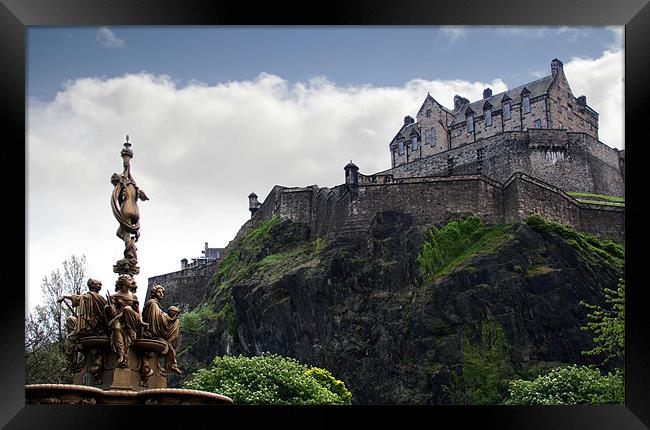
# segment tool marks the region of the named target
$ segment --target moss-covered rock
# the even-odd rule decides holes
[[[580,353],[592,347],[590,334],[579,329],[586,324],[586,310],[579,302],[603,304],[603,287],[614,288],[622,274],[624,257],[618,244],[589,237],[557,225],[532,219],[527,222],[487,226],[473,216],[430,229],[416,225],[409,214],[390,210],[376,215],[362,236],[343,241],[327,236],[312,239],[307,225],[276,218],[258,224],[230,246],[215,275],[213,287],[204,300],[214,309],[215,318],[205,321],[200,335],[186,335],[182,341],[188,346],[179,357],[180,366],[189,373],[198,368],[207,366],[214,356],[242,354],[252,356],[267,351],[300,360],[328,370],[346,382],[355,403],[451,403],[450,389],[453,375],[462,375],[468,360],[467,334],[480,327],[490,315],[499,327],[507,344],[508,365],[518,376],[563,363],[591,364],[594,359]],[[487,393],[484,398],[493,400],[495,391],[474,387],[475,393]],[[481,378],[467,377],[470,385]],[[503,395],[502,383],[495,392]]]

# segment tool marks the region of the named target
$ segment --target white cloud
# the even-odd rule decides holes
[[[110,175],[121,170],[120,152],[126,133],[130,135],[135,155],[131,165],[134,178],[151,200],[140,203],[142,234],[137,246],[142,272],[136,278],[144,291],[149,276],[178,270],[181,258],[199,256],[205,240],[213,247],[226,245],[249,216],[246,196],[254,190],[262,201],[274,185],[299,186],[314,184],[331,187],[343,183],[343,167],[351,158],[365,174],[390,168],[388,144],[407,114],[414,116],[428,92],[447,108],[452,106],[455,93],[476,101],[488,85],[496,94],[507,89],[503,81],[477,82],[415,79],[395,87],[339,86],[322,77],[303,83],[292,84],[278,76],[262,73],[255,80],[223,83],[212,86],[196,82],[181,86],[169,77],[142,73],[110,78],[85,78],[69,82],[51,103],[28,99],[28,210],[28,300],[32,305],[40,300],[40,280],[72,254],[87,255],[88,275],[100,279],[109,290],[115,278],[111,266],[122,256],[123,244],[115,235],[117,224],[109,209]],[[616,133],[622,129],[622,54],[607,52],[600,59],[573,59],[564,66],[574,92],[587,95],[589,104],[601,113],[601,140],[611,146],[623,143]]]
[[[507,36],[515,35],[518,37],[523,37],[535,39],[540,39],[551,36],[561,36],[566,42],[574,42],[580,37],[587,37],[589,34],[589,28],[585,27],[568,27],[566,26],[558,27],[521,26],[509,27],[498,27],[495,33]]]
[[[110,29],[106,27],[101,27],[97,32],[96,36],[99,43],[103,46],[107,48],[119,48],[124,46],[124,40],[117,37]]]
[[[446,106],[452,106],[455,93],[477,100],[487,85],[497,92],[507,89],[503,81],[484,82],[411,80],[400,87],[338,86],[321,77],[305,83],[291,84],[277,75],[262,74],[252,81],[235,81],[211,86],[195,83],[181,87],[168,76],[132,74],[109,79],[87,78],[69,82],[51,103],[28,100],[28,267],[30,303],[38,300],[41,279],[70,255],[86,253],[90,276],[98,277],[111,289],[112,265],[120,257],[124,247],[115,234],[117,226],[108,204],[111,189],[110,176],[121,169],[120,151],[126,134],[130,134],[135,155],[132,164],[133,177],[151,199],[141,203],[141,238],[137,246],[142,270],[137,279],[144,290],[147,277],[179,269],[181,258],[199,256],[205,240],[212,246],[225,246],[249,216],[246,197],[254,189],[262,201],[274,185],[301,186],[312,184],[329,187],[343,183],[343,167],[351,158],[366,174],[390,168],[388,144],[406,114],[415,115],[428,91]]]
[[[441,26],[435,42],[447,41],[445,42],[450,46],[467,35],[467,27],[451,26]]]
[[[624,34],[625,26],[610,26],[606,28],[612,33],[613,41],[606,47],[612,51],[616,51],[624,49]]]
[[[624,149],[624,60],[623,51],[605,51],[600,58],[573,58],[564,65],[564,70],[573,92],[576,96],[587,95],[587,104],[599,113],[599,140],[612,147]]]

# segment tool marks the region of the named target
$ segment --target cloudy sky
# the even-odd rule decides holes
[[[141,237],[137,247],[141,272],[136,278],[144,292],[148,277],[180,269],[180,259],[200,256],[205,241],[212,247],[224,247],[249,217],[247,195],[254,190],[262,201],[273,186],[334,186],[343,182],[343,167],[351,158],[365,174],[390,168],[389,141],[399,128],[405,115],[415,115],[427,92],[447,107],[452,107],[455,93],[476,101],[488,85],[496,93],[550,74],[550,60],[560,58],[575,95],[586,94],[589,105],[600,113],[600,140],[613,147],[623,148],[623,27],[317,27],[223,27],[114,27],[110,28],[34,27],[28,29],[27,97],[27,303],[32,306],[40,302],[40,281],[72,254],[87,256],[88,275],[100,279],[111,291],[115,278],[111,266],[122,256],[123,244],[114,234],[118,226],[110,211],[111,174],[121,171],[120,151],[126,134],[130,135],[135,155],[131,163],[133,177],[151,200],[141,203]]]

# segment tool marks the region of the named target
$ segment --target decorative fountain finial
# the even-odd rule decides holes
[[[122,174],[114,173],[111,178],[111,183],[115,186],[111,198],[111,205],[113,213],[120,225],[116,233],[119,238],[123,240],[125,245],[124,258],[117,261],[113,269],[115,273],[130,275],[135,275],[139,273],[139,268],[137,265],[137,249],[135,245],[139,238],[140,234],[139,212],[137,200],[148,200],[146,194],[138,188],[130,172],[130,161],[133,157],[133,152],[130,147],[129,136],[127,135],[121,154],[124,169]]]

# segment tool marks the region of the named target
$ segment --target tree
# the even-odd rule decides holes
[[[346,389],[344,382],[335,379],[326,369],[310,368],[294,359],[273,354],[265,353],[260,356],[250,357],[239,356],[235,357],[230,356],[216,357],[208,368],[199,370],[192,375],[191,379],[184,384],[185,388],[208,391],[228,396],[237,404],[272,404],[276,405],[319,404],[350,404],[351,393]]]
[[[625,347],[625,282],[620,278],[616,290],[605,288],[605,307],[580,302],[591,311],[588,315],[589,322],[582,329],[594,333],[593,340],[596,346],[590,350],[582,352],[586,355],[605,355],[602,364],[606,364],[611,360],[619,359],[624,357]]]
[[[62,370],[65,366],[65,342],[67,334],[65,322],[67,317],[74,314],[74,310],[65,303],[59,303],[57,299],[63,295],[81,294],[86,276],[86,256],[77,257],[73,255],[62,263],[62,269],[58,268],[43,278],[41,287],[43,296],[43,304],[35,307],[25,319],[25,339],[26,383],[55,383],[70,382],[70,375]]]

